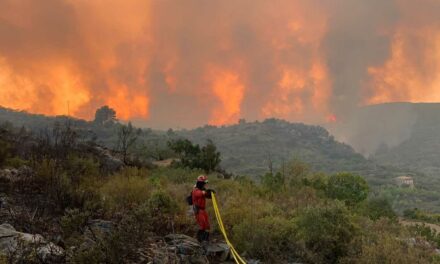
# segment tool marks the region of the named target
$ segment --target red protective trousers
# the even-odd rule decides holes
[[[209,230],[210,228],[210,226],[207,212],[204,210],[199,210],[197,214],[195,216],[197,222],[200,230]]]
[[[199,189],[195,188],[192,193],[193,205],[195,209],[195,218],[199,226],[200,230],[209,230],[210,226],[207,212],[205,211],[206,199],[206,193],[203,191]]]

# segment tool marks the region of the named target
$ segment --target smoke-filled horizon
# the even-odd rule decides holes
[[[369,1],[317,0],[304,1],[296,0],[189,1],[107,0],[1,0],[0,5],[0,105],[11,108],[52,115],[67,114],[82,118],[92,119],[96,108],[106,104],[115,109],[121,120],[137,120],[155,127],[192,127],[208,123],[216,125],[236,123],[240,117],[251,120],[273,117],[310,123],[323,123],[343,119],[359,106],[378,103],[402,101],[417,102],[440,102],[440,2],[433,0],[373,0]]]

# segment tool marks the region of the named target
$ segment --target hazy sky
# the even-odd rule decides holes
[[[240,118],[251,120],[275,117],[311,123],[322,123],[342,120],[360,105],[397,101],[440,102],[440,0],[307,0],[240,0],[236,1],[174,0],[0,0],[0,105],[45,114],[67,114],[89,119],[93,117],[95,109],[103,105],[108,105],[116,110],[119,118],[137,120],[154,127],[192,127],[205,124],[234,124]]]

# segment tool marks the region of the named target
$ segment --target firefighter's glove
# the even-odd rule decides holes
[[[213,193],[215,194],[215,191],[211,189],[207,189],[206,192],[206,194],[207,198],[211,198]]]

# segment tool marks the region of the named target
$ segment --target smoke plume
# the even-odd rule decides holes
[[[0,105],[17,109],[46,114],[67,114],[91,120],[96,108],[106,104],[115,109],[119,119],[134,120],[155,127],[192,127],[207,123],[218,125],[236,123],[239,118],[256,119],[275,117],[312,123],[332,122],[346,119],[360,105],[399,101],[440,101],[440,2],[433,0],[348,1],[338,0],[273,0],[212,1],[192,0],[185,1],[111,0],[1,0],[0,5]]]

